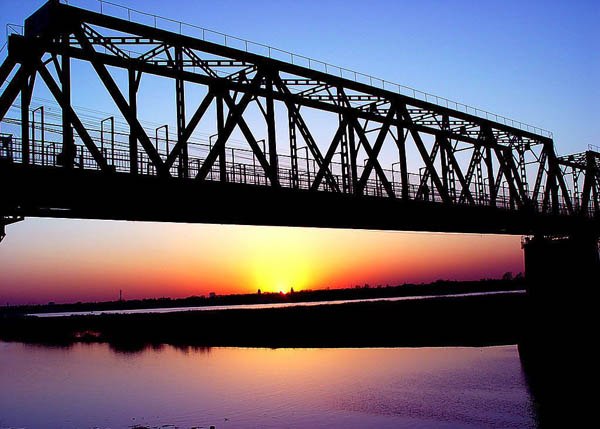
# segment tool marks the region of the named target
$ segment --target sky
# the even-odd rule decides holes
[[[156,1],[118,0],[120,4],[281,48],[432,93],[552,131],[559,154],[584,151],[589,144],[600,145],[600,83],[599,27],[600,5],[597,1],[485,1],[317,1],[256,1],[250,2]],[[16,304],[116,299],[121,288],[125,298],[170,297],[224,293],[310,289],[424,282],[440,279],[475,279],[500,276],[506,271],[517,273],[524,269],[519,237],[292,228],[44,219],[29,219],[7,228],[8,235],[0,245],[0,303]],[[108,112],[116,111],[99,88],[87,84],[88,76],[82,68],[73,81],[87,88],[73,94],[73,103]],[[45,2],[0,0],[0,25],[20,23]],[[148,91],[138,101],[143,119],[163,123],[168,103],[155,103]],[[83,0],[70,3],[98,10],[98,1]]]

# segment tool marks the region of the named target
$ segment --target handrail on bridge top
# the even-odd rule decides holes
[[[288,61],[295,65],[306,67],[312,70],[319,71],[390,91],[444,107],[452,109],[539,135],[544,137],[553,138],[553,132],[518,121],[442,97],[342,67],[260,43],[241,38],[180,21],[145,12],[105,0],[57,0],[66,5],[97,3],[99,9],[99,13],[105,15],[123,19],[140,24],[149,25],[138,18],[136,21],[136,15],[140,15],[150,18],[153,27],[173,32],[175,26],[179,34],[197,38],[208,42],[215,43],[282,61]],[[127,17],[121,16],[114,12],[106,10],[111,8],[126,12]],[[193,30],[197,33],[190,34]],[[167,28],[165,24],[172,26]],[[188,33],[184,32],[188,28]]]

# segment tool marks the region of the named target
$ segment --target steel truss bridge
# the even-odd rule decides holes
[[[557,156],[551,133],[484,112],[470,111],[454,103],[403,94],[389,85],[364,82],[339,68],[339,76],[293,60],[285,61],[217,43],[50,1],[25,21],[24,34],[11,34],[8,43],[8,56],[0,67],[0,118],[5,129],[14,131],[0,135],[0,211],[3,238],[4,226],[28,216],[75,218],[332,227],[423,231],[561,235],[600,234],[600,154],[593,150],[569,156]],[[71,69],[75,61],[91,65],[121,116],[91,119],[72,104]],[[167,125],[150,130],[139,117],[138,93],[142,77],[151,75],[171,80],[175,105],[175,131],[170,133]],[[34,85],[44,85],[59,109],[31,108]],[[202,92],[202,100],[192,106],[185,101],[191,87]],[[196,137],[201,127],[213,133],[208,140]],[[244,147],[235,147],[234,133],[240,134]],[[321,138],[323,126],[330,128],[328,139]],[[313,113],[321,114],[317,133]]]

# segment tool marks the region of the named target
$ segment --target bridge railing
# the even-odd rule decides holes
[[[251,150],[228,147],[226,151],[226,181],[259,186],[270,186],[270,181]],[[280,162],[278,177],[282,187],[309,190],[319,169],[313,159],[298,157],[297,181],[295,180],[289,155],[278,155]],[[59,155],[62,150],[62,143],[57,141],[34,141],[30,142],[29,161],[31,165],[52,168],[59,167]],[[124,142],[117,142],[108,147],[96,141],[107,162],[118,172],[130,173],[130,150]],[[23,163],[21,138],[7,134],[0,134],[0,157],[4,162]],[[194,143],[189,145],[188,170],[189,177],[195,177],[211,149],[211,144]],[[430,184],[428,195],[419,196],[422,179],[421,174],[409,173],[408,195],[411,200],[419,199],[434,202],[443,202],[442,197],[434,186]],[[84,145],[77,144],[74,163],[74,168],[90,170],[99,170],[98,166],[92,155]],[[385,198],[389,197],[383,184],[376,175],[367,181],[363,191],[364,195]],[[508,186],[504,185],[499,188],[496,200],[496,207],[508,210],[515,209]],[[139,174],[152,176],[158,173],[145,152],[141,151],[138,154],[138,163],[137,167]],[[476,205],[488,206],[492,204],[487,189],[472,185],[470,189]],[[402,196],[402,185],[399,172],[389,169],[384,169],[384,173],[388,179],[396,197]],[[333,178],[342,190],[343,181],[341,163],[332,162]],[[217,159],[205,178],[209,181],[220,181],[220,165]],[[334,191],[324,179],[317,190],[325,192]],[[531,201],[534,210],[541,212],[543,204],[541,197],[536,201]],[[173,176],[180,176],[181,167],[176,161],[170,171]],[[558,209],[561,214],[568,214],[567,204],[560,200]],[[164,160],[167,155],[167,147],[161,147],[157,141],[157,150]],[[461,189],[457,186],[454,196],[454,203],[458,204]],[[578,208],[581,204],[580,195],[570,196]],[[361,174],[364,167],[358,165],[358,173]],[[594,212],[590,208],[588,215],[594,217]],[[544,196],[543,185],[538,195]],[[348,193],[352,192],[351,188],[347,188]],[[530,199],[534,196],[529,192]]]

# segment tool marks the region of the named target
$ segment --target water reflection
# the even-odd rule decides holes
[[[126,427],[134,424],[152,426],[171,424],[184,428],[214,425],[218,428],[261,427],[486,427],[535,427],[535,419],[532,402],[527,390],[516,347],[386,349],[261,349],[154,346],[131,350],[100,344],[76,344],[69,348],[30,346],[17,343],[0,343],[0,369],[3,385],[0,391],[0,426],[61,427]]]

